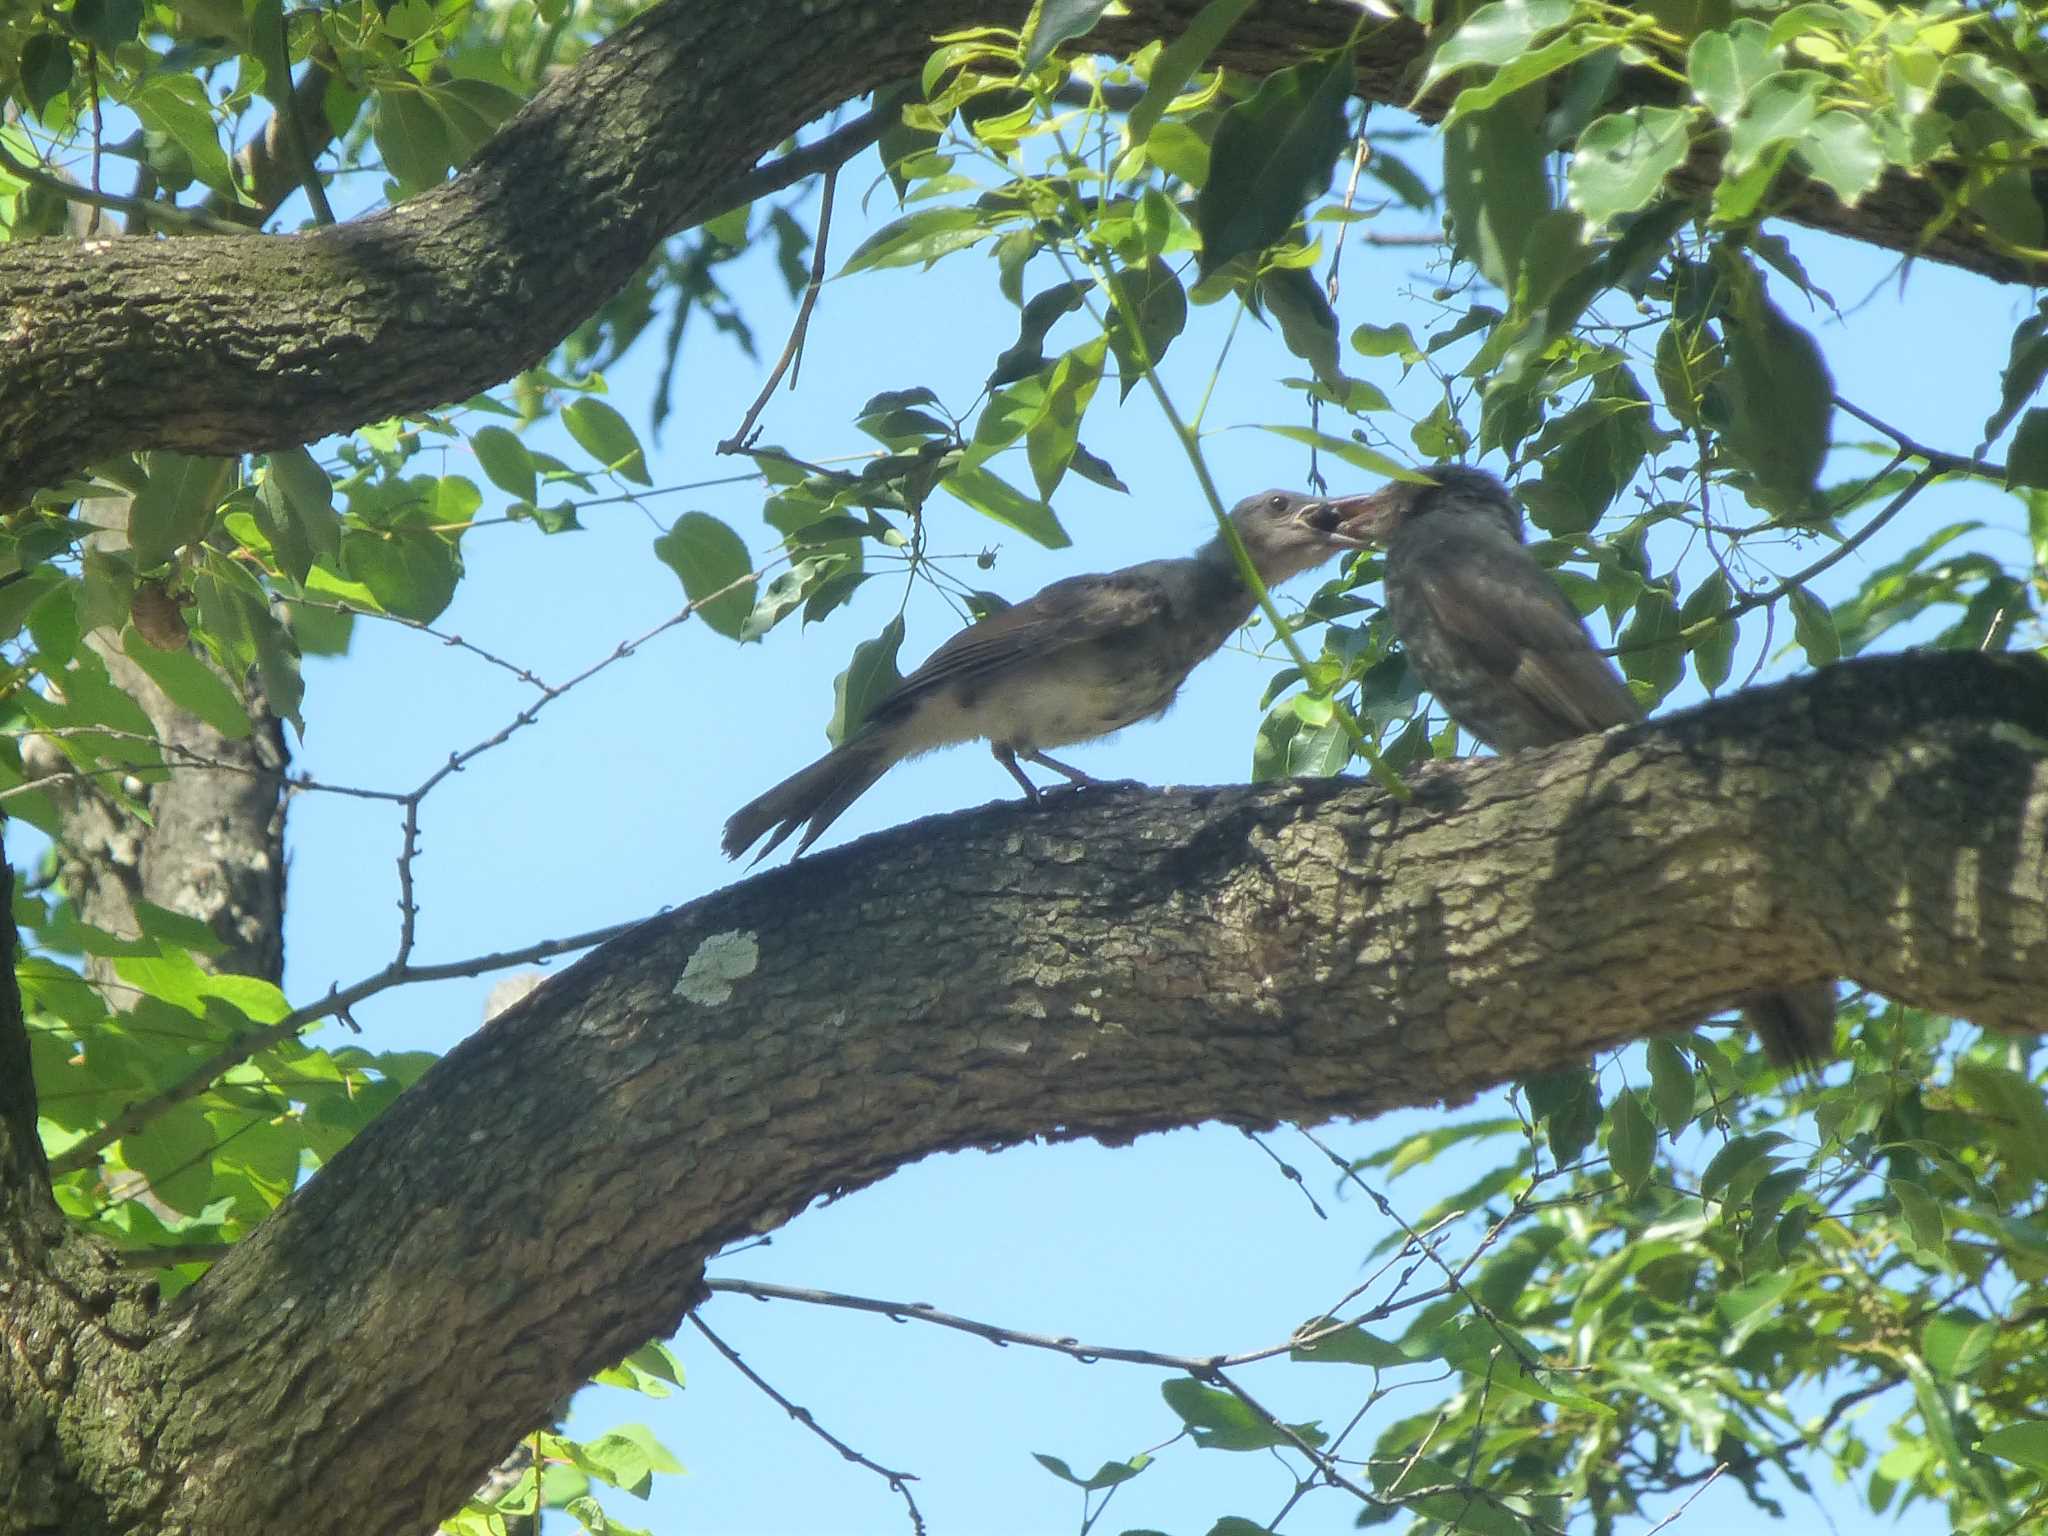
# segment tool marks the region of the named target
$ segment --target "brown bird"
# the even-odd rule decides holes
[[[1151,561],[1112,572],[1067,578],[955,634],[874,707],[866,721],[835,749],[740,809],[726,823],[721,846],[733,858],[772,830],[763,858],[800,826],[799,855],[895,762],[941,747],[986,738],[995,757],[1034,801],[1041,793],[1017,764],[1020,757],[1086,785],[1096,780],[1045,755],[1044,749],[1091,740],[1166,711],[1188,674],[1251,616],[1256,601],[1221,533],[1189,557]],[[1359,504],[1273,490],[1240,501],[1229,515],[1263,583],[1272,587],[1362,543],[1348,525]]]
[[[1396,483],[1358,501],[1357,531],[1386,550],[1384,586],[1387,612],[1411,667],[1456,724],[1499,753],[1551,744],[1643,719],[1643,711],[1629,688],[1600,651],[1553,579],[1525,544],[1521,514],[1498,478],[1469,466],[1444,464],[1426,471],[1430,484]],[[1806,1069],[1832,1053],[1835,1006],[1832,982],[1752,996],[1743,1011],[1774,1063]]]

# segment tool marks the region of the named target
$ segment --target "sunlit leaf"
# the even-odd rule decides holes
[[[679,517],[669,531],[653,542],[656,556],[677,573],[698,617],[716,632],[729,638],[742,638],[742,630],[753,608],[755,582],[751,579],[752,561],[742,538],[717,518],[702,512],[688,512]]]

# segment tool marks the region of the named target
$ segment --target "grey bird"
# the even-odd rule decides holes
[[[866,721],[829,753],[735,812],[724,828],[722,849],[734,858],[772,830],[763,858],[800,826],[799,855],[895,762],[941,747],[984,738],[995,757],[1034,801],[1040,794],[1017,760],[1038,764],[1082,785],[1096,780],[1047,756],[1044,749],[1091,740],[1166,711],[1189,673],[1250,617],[1256,602],[1221,532],[1192,555],[1061,580],[955,634],[873,708]],[[1241,501],[1229,515],[1263,583],[1273,587],[1362,542],[1348,527],[1360,503],[1270,489]]]
[[[1412,668],[1454,723],[1500,753],[1551,744],[1643,719],[1643,711],[1629,688],[1597,647],[1559,587],[1525,544],[1520,511],[1497,477],[1469,466],[1444,463],[1426,471],[1430,484],[1396,483],[1359,500],[1357,531],[1386,550],[1384,586],[1387,613]],[[1806,1069],[1833,1052],[1834,986],[1824,982],[1749,998],[1743,1013],[1774,1063]]]

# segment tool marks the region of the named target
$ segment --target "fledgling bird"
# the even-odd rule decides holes
[[[874,707],[865,723],[832,751],[735,812],[725,827],[721,846],[733,858],[772,830],[763,858],[800,826],[799,855],[895,762],[941,747],[986,738],[995,757],[1034,801],[1040,792],[1017,764],[1020,757],[1087,785],[1096,780],[1045,755],[1045,749],[1094,739],[1164,712],[1191,671],[1250,617],[1256,602],[1220,532],[1190,557],[1150,561],[1111,572],[1066,578],[954,635]],[[1361,499],[1332,500],[1272,489],[1241,501],[1229,514],[1263,583],[1273,587],[1363,542],[1349,527]]]
[[[1384,585],[1387,613],[1412,668],[1457,725],[1500,753],[1551,744],[1640,720],[1644,713],[1627,685],[1600,651],[1552,577],[1525,544],[1520,512],[1497,477],[1469,466],[1444,463],[1425,471],[1432,484],[1395,483],[1359,502],[1357,531],[1386,550]],[[1833,984],[1822,982],[1749,998],[1743,1012],[1773,1062],[1806,1070],[1832,1052],[1835,1009]]]

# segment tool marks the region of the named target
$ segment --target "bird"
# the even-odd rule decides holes
[[[1422,472],[1427,483],[1396,482],[1358,499],[1355,530],[1385,551],[1383,584],[1386,613],[1412,669],[1456,725],[1499,753],[1552,744],[1643,719],[1636,697],[1597,646],[1556,582],[1525,543],[1521,513],[1501,480],[1483,470],[1463,464],[1439,464]],[[1744,1000],[1743,1015],[1776,1065],[1809,1071],[1832,1052],[1835,1006],[1831,981],[1771,991]]]
[[[725,824],[721,847],[733,859],[772,831],[756,862],[802,826],[798,857],[894,763],[935,749],[981,738],[1033,802],[1042,793],[1018,765],[1020,760],[1054,771],[1079,786],[1099,782],[1046,754],[1045,749],[1095,739],[1166,711],[1189,673],[1250,617],[1256,602],[1227,539],[1220,531],[1191,556],[1150,561],[1106,573],[1069,577],[956,633],[873,707],[866,720],[833,750],[739,809]],[[1264,585],[1273,587],[1361,544],[1349,529],[1358,499],[1340,500],[1270,489],[1240,501],[1228,515]]]

